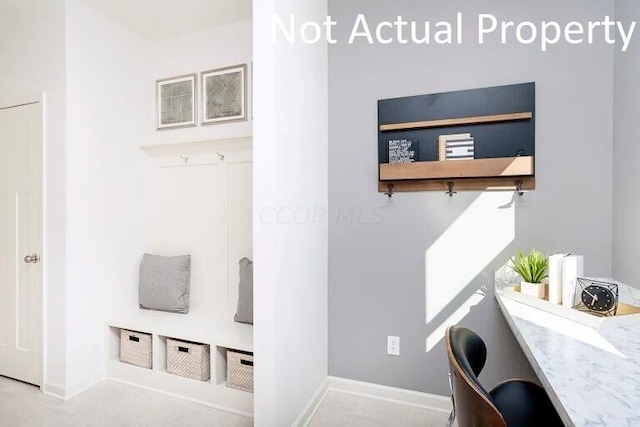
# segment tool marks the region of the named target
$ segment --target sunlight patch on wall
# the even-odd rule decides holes
[[[425,253],[426,273],[426,322],[429,323],[439,315],[471,282],[481,272],[515,239],[515,204],[508,205],[514,193],[506,192],[483,192]],[[460,307],[453,307],[444,314],[460,309]]]
[[[444,337],[447,328],[460,322],[466,315],[470,313],[471,309],[482,301],[486,295],[481,291],[476,291],[472,296],[465,301],[462,305],[458,307],[452,315],[451,315],[434,330],[426,339],[426,351],[428,352],[436,346]]]

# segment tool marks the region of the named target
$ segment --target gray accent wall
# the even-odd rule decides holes
[[[615,277],[632,285],[640,288],[640,264],[637,260],[640,249],[640,205],[638,198],[640,191],[640,168],[637,163],[640,158],[640,145],[639,141],[640,131],[640,91],[638,79],[640,72],[640,42],[637,35],[628,52],[617,52],[615,58],[615,89],[613,167],[614,186],[613,191],[614,218],[613,225],[613,270]],[[640,3],[636,0],[616,0],[616,18],[625,21],[637,20],[640,15]]]
[[[489,388],[505,378],[534,376],[495,303],[492,288],[493,271],[517,250],[535,247],[549,253],[563,251],[585,255],[586,274],[608,276],[612,270],[612,219],[613,47],[602,44],[575,46],[559,44],[542,53],[538,45],[490,43],[480,47],[472,38],[460,46],[370,45],[364,42],[345,43],[357,13],[365,13],[370,23],[394,19],[398,14],[413,20],[454,20],[456,12],[462,11],[467,19],[464,33],[474,33],[478,13],[494,13],[499,19],[540,21],[553,19],[561,22],[599,20],[614,15],[614,1],[561,1],[516,2],[504,0],[447,2],[415,0],[347,0],[330,2],[330,14],[339,23],[336,34],[341,42],[329,48],[329,375],[443,395],[448,395],[446,352],[441,337],[444,326],[456,321],[477,331],[487,343],[489,356],[481,378]],[[527,82],[537,83],[536,154],[537,189],[508,207],[513,194],[462,192],[450,198],[438,192],[396,194],[391,200],[377,192],[377,99]],[[386,355],[386,336],[400,336],[400,357]],[[438,342],[427,352],[427,339]]]

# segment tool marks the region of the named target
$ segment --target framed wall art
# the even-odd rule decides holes
[[[156,82],[157,102],[157,129],[159,130],[192,126],[196,126],[197,110],[196,106],[197,82],[197,73],[183,76],[159,80]]]
[[[247,120],[247,111],[246,80],[247,68],[246,64],[238,65],[209,71],[201,73],[202,113],[201,124],[213,124],[224,123]]]

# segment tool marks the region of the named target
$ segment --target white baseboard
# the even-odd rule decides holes
[[[61,386],[54,384],[50,383],[46,383],[41,387],[41,391],[45,394],[60,400],[65,400],[65,388]]]
[[[326,378],[320,385],[312,397],[296,420],[293,424],[294,427],[306,427],[313,418],[319,407],[323,401],[328,391],[329,378]]]
[[[66,401],[82,393],[104,381],[110,381],[168,396],[188,401],[214,409],[253,419],[253,414],[248,412],[237,410],[186,396],[157,389],[152,387],[148,387],[137,383],[109,377],[92,380],[79,383],[71,387],[64,387],[50,383],[45,384],[41,389],[43,393],[60,400]]]
[[[314,395],[293,425],[299,427],[306,427],[313,418],[328,393],[333,392],[349,394],[372,399],[382,400],[408,406],[449,414],[452,408],[450,397],[448,397],[391,387],[330,376],[322,383]]]
[[[67,387],[65,396],[65,400],[68,400],[84,392],[97,385],[105,380],[105,374],[99,377],[94,379],[81,382],[69,387]]]
[[[450,397],[443,396],[375,384],[335,377],[329,377],[329,391],[333,391],[393,402],[404,405],[422,408],[441,412],[450,413],[452,408]]]
[[[40,388],[43,393],[52,397],[65,401],[70,399],[78,395],[104,381],[105,377],[102,377],[82,382],[69,387],[64,387],[49,383]]]
[[[110,381],[128,386],[179,399],[191,402],[203,406],[251,419],[254,419],[254,414],[219,405],[182,395],[147,386],[113,377],[108,377],[106,381]]]

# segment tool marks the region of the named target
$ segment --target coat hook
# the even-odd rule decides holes
[[[220,160],[220,161],[224,161],[225,157],[224,155],[220,153],[216,153]]]
[[[181,155],[180,157],[185,165],[186,164],[189,162],[189,157],[184,155]]]
[[[388,187],[388,191],[384,193],[388,198],[392,198],[392,197],[394,194],[393,188],[394,186],[393,184],[389,184]]]
[[[456,193],[458,192],[454,191],[454,182],[450,182],[447,182],[448,191],[444,193],[450,196],[448,197],[453,197],[454,194],[458,194]]]
[[[521,180],[516,180],[515,183],[516,188],[516,192],[521,198],[524,194],[524,192],[522,188],[523,184],[523,181]]]

